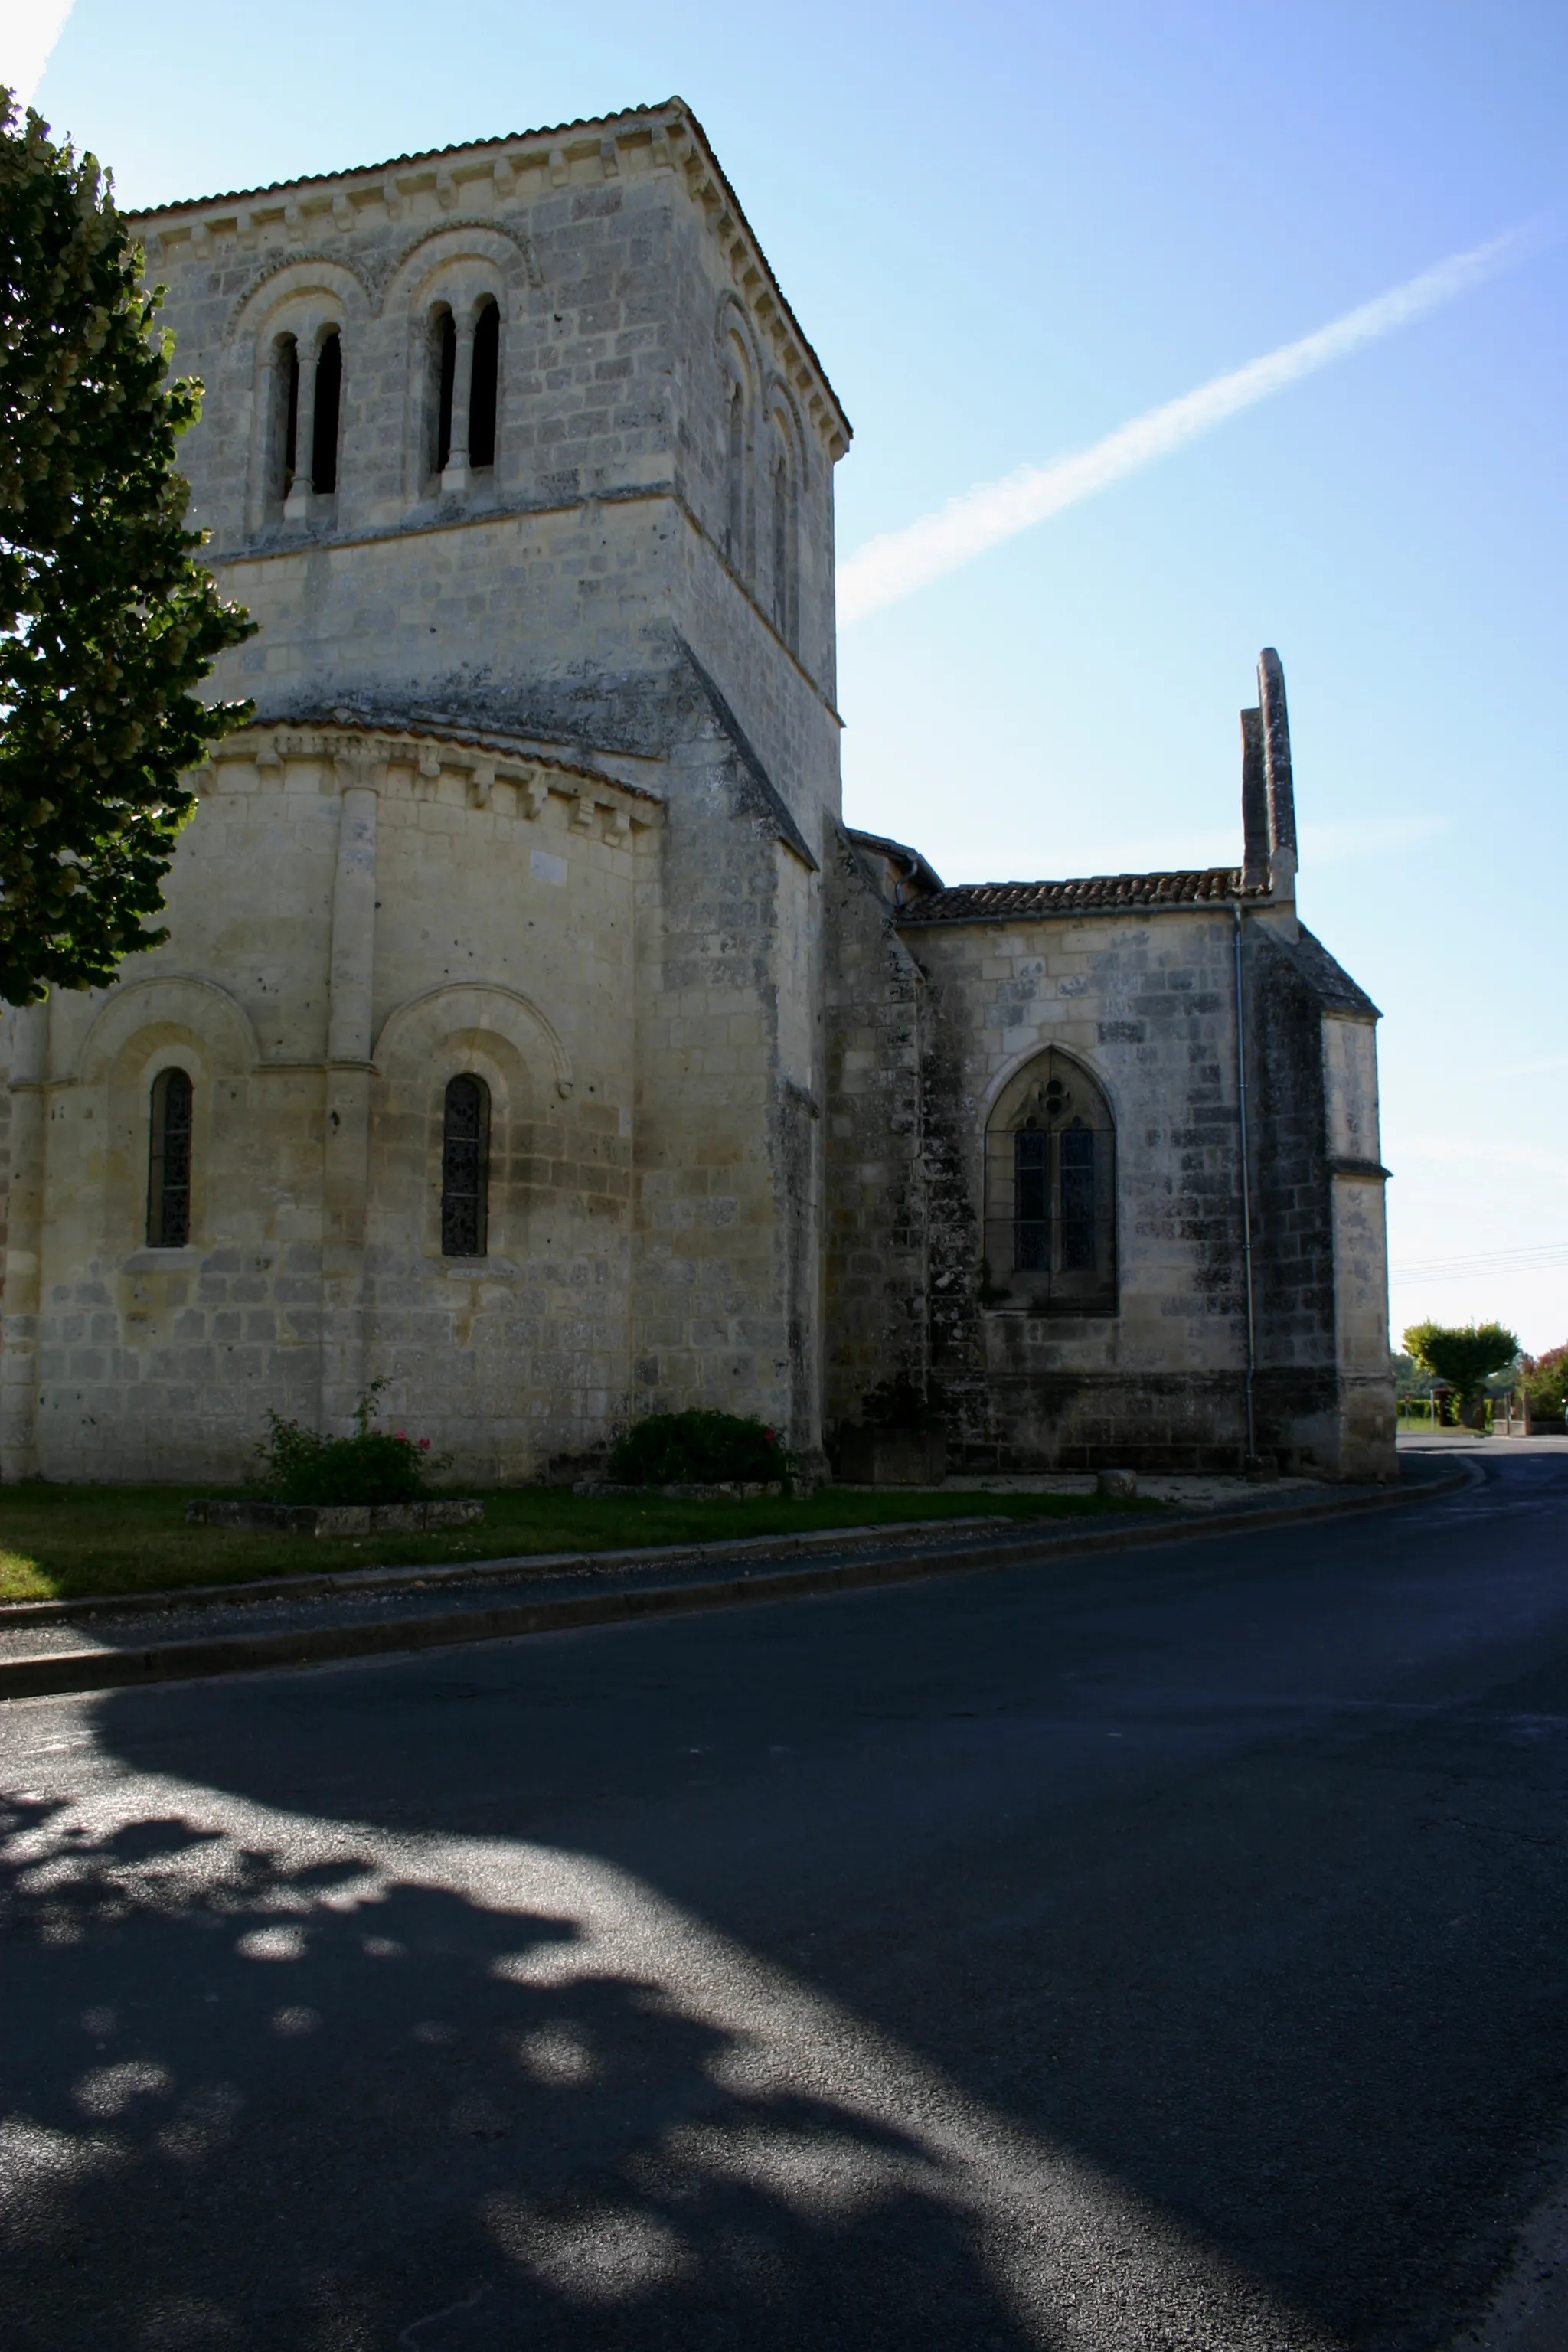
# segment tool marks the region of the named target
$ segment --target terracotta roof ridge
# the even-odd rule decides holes
[[[1232,866],[1088,876],[1059,880],[1008,881],[951,885],[906,909],[900,919],[915,923],[1037,911],[1069,911],[1075,908],[1122,908],[1224,903],[1268,898],[1268,887],[1244,885],[1239,867]]]

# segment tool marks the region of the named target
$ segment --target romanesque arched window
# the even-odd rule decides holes
[[[725,553],[737,572],[744,570],[746,419],[743,383],[737,374],[730,383],[725,433]]]
[[[495,297],[485,293],[475,304],[465,298],[439,304],[430,312],[426,343],[426,494],[460,495],[468,488],[471,473],[493,467],[496,460],[499,414],[500,314]]]
[[[772,615],[779,633],[793,651],[798,646],[798,580],[799,569],[797,445],[789,417],[781,404],[773,406],[770,435],[770,593]]]
[[[495,462],[499,396],[500,309],[492,299],[481,303],[474,326],[468,432],[469,464],[476,469],[492,467]]]
[[[486,1255],[489,1114],[489,1091],[481,1079],[467,1073],[453,1077],[446,1086],[441,1174],[441,1246],[444,1256],[476,1257]]]
[[[173,1066],[157,1075],[151,1092],[150,1155],[146,1238],[150,1248],[184,1248],[190,1235],[191,1180],[194,1088],[188,1072]]]
[[[457,329],[451,310],[444,305],[431,318],[429,341],[430,391],[429,408],[431,439],[428,454],[429,469],[438,477],[445,469],[450,457],[457,358]]]
[[[1046,1312],[1104,1314],[1115,1312],[1117,1293],[1115,1132],[1110,1107],[1099,1084],[1079,1062],[1053,1047],[1015,1075],[994,1108],[986,1136],[985,1256],[992,1297],[996,1304]]]
[[[317,496],[335,495],[337,485],[342,376],[342,341],[337,329],[331,329],[322,339],[316,354],[312,434],[310,487]]]
[[[274,348],[271,374],[273,414],[270,423],[270,452],[268,498],[277,502],[286,499],[292,487],[297,467],[300,374],[298,344],[294,334],[281,336]]]

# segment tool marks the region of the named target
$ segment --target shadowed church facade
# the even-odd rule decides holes
[[[1340,1477],[1390,1475],[1393,1444],[1373,1007],[1300,922],[1285,684],[1271,653],[1243,724],[1243,856],[1234,869],[946,888],[917,850],[844,826],[835,698],[833,472],[850,428],[696,121],[670,104],[164,210],[140,222],[183,370],[206,382],[205,416],[181,452],[217,578],[261,625],[216,680],[257,708],[206,770],[168,883],[168,944],[129,963],[116,986],[8,1015],[0,1472],[6,1477],[234,1477],[246,1470],[268,1408],[339,1428],[371,1380],[474,1481],[521,1479],[594,1456],[628,1418],[697,1402],[763,1416],[813,1463],[893,1374],[941,1381],[953,1448],[973,1465],[1235,1466],[1251,1452]]]

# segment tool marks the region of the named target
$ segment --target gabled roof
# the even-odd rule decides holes
[[[901,915],[903,924],[962,921],[1015,919],[1110,910],[1159,908],[1268,899],[1268,887],[1244,888],[1238,868],[1215,868],[1137,875],[1101,876],[1060,881],[1013,882],[952,886],[911,904]]]

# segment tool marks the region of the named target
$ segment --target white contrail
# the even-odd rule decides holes
[[[838,614],[841,623],[863,617],[963,565],[1003,540],[1076,504],[1307,375],[1408,323],[1526,256],[1543,240],[1533,224],[1454,256],[1308,335],[1145,414],[1082,451],[1043,465],[1024,466],[1000,480],[977,486],[908,526],[868,541],[838,571]]]
[[[11,88],[19,110],[32,101],[74,0],[6,0],[0,11],[0,82]]]

